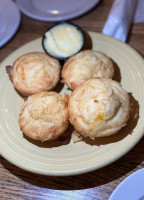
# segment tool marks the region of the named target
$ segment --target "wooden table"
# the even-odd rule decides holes
[[[129,175],[138,170],[144,167],[144,139],[142,138],[140,142],[128,153],[120,159],[112,164],[96,171],[81,175],[66,177],[51,177],[40,175],[34,174],[23,170],[15,166],[0,156],[0,200],[4,200],[8,199],[13,200],[20,200],[24,199],[29,200],[35,199],[34,200],[54,199],[61,200],[79,199],[84,200],[107,200],[113,191],[118,185],[122,181]],[[5,46],[0,49],[0,62],[15,50],[30,41],[42,36],[42,35],[47,28],[54,23],[43,22],[34,20],[29,18],[22,14],[22,21],[20,27],[18,31],[11,41],[8,42]],[[82,27],[83,30],[90,31],[101,32],[106,20],[111,6],[114,0],[101,0],[101,3],[85,15],[70,21]],[[140,23],[138,24],[132,24],[127,41],[128,44],[136,50],[144,57],[144,23]]]

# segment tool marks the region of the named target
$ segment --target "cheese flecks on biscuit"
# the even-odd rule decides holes
[[[125,126],[129,118],[130,108],[130,102],[128,93],[124,90],[122,88],[119,83],[115,81],[110,79],[98,78],[93,78],[88,80],[83,83],[73,91],[69,99],[68,107],[69,111],[69,115],[71,123],[73,124],[76,131],[84,136],[88,136],[93,139],[96,137],[100,137],[107,136],[114,134],[120,130],[121,128]]]

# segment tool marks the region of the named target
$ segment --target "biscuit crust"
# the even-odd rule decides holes
[[[68,127],[69,123],[68,106],[68,102],[69,96],[66,94],[61,95],[55,92],[41,92],[36,94],[35,94],[28,97],[28,98],[24,103],[21,109],[21,111],[19,117],[19,125],[21,130],[24,134],[32,139],[36,140],[45,141],[52,140],[56,139],[65,132]]]
[[[10,73],[10,78],[14,86],[18,92],[24,96],[26,96],[34,94],[38,92],[47,91],[52,90],[57,84],[60,78],[60,69],[61,67],[58,61],[55,59],[42,52],[31,52],[33,53],[28,53],[23,55],[16,59],[16,60],[11,68]]]
[[[88,79],[92,78],[93,77],[98,77],[107,78],[111,79],[113,77],[114,73],[114,68],[112,60],[106,55],[103,53],[98,51],[92,50],[84,50],[80,52],[69,58],[65,63],[62,70],[62,80],[69,88],[73,90],[77,87],[82,83]]]
[[[88,80],[83,83],[73,91],[69,99],[68,107],[69,111],[69,115],[71,123],[73,124],[76,131],[84,136],[87,136],[93,139],[97,137],[109,136],[118,132],[121,128],[125,126],[129,118],[130,112],[130,102],[128,93],[124,90],[122,88],[120,84],[114,80],[101,78],[93,78]]]

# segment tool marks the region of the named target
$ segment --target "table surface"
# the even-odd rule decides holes
[[[40,200],[47,199],[68,200],[72,199],[101,200],[107,200],[110,196],[116,187],[128,176],[134,172],[144,167],[144,138],[142,138],[138,144],[133,148],[124,156],[115,162],[103,168],[86,174],[73,176],[63,177],[52,177],[34,174],[23,170],[15,166],[0,156],[0,200],[9,199],[13,200],[17,199],[20,200],[25,199],[29,200],[34,199],[38,199]],[[34,20],[22,14],[22,19],[20,27],[17,33],[5,46],[0,49],[0,61],[1,61],[18,48],[27,43],[41,36],[47,28],[55,23],[45,22]],[[83,30],[88,31],[101,32],[104,25],[113,2],[113,0],[102,0],[99,4],[89,12],[82,16],[70,21],[80,26]],[[144,23],[139,23],[137,24],[132,24],[130,31],[128,36],[127,43],[137,51],[144,57]]]

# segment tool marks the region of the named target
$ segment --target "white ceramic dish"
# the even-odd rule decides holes
[[[79,142],[75,144],[71,143],[65,145],[57,142],[47,143],[35,142],[24,137],[19,128],[18,117],[21,106],[23,104],[23,100],[15,90],[6,72],[5,67],[8,65],[12,65],[13,61],[22,54],[32,51],[43,51],[41,43],[42,38],[37,39],[21,47],[10,55],[0,64],[0,103],[1,107],[0,112],[0,152],[2,156],[12,163],[19,167],[32,172],[40,174],[62,176],[79,174],[84,173],[101,168],[113,162],[121,157],[125,154],[142,138],[144,131],[144,94],[143,90],[144,80],[144,61],[138,53],[126,44],[115,39],[98,33],[89,32],[89,35],[92,41],[92,48],[96,50],[104,52],[113,59],[117,66],[115,69],[115,80],[120,81],[125,90],[130,93],[132,107],[130,119],[127,126],[118,133],[112,136],[105,138],[99,138],[94,141],[88,140]],[[66,92],[70,93],[66,86],[58,88],[61,93]]]
[[[142,170],[139,170],[129,176],[123,181],[122,181],[114,191],[110,197],[109,200],[144,200],[144,169],[140,169]]]
[[[20,24],[21,18],[20,12],[19,11],[16,5],[13,1],[9,0],[0,0],[0,47],[1,47],[7,43],[14,35],[16,32]]]
[[[79,1],[75,0],[71,1],[63,0],[22,0],[16,0],[16,2],[20,10],[26,15],[34,19],[44,21],[54,22],[66,20],[69,20],[84,14],[94,7],[100,0],[83,0]]]

